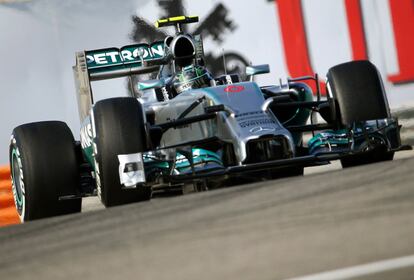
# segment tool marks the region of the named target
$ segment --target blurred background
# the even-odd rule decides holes
[[[403,137],[405,142],[414,144],[414,109],[414,67],[414,0],[257,0],[253,1],[227,0],[206,0],[202,1],[166,0],[0,0],[0,165],[8,163],[8,143],[12,129],[22,123],[46,120],[61,120],[67,122],[77,139],[80,126],[72,71],[76,51],[110,47],[119,47],[138,42],[149,42],[163,37],[172,30],[155,30],[153,23],[159,18],[184,14],[200,16],[200,23],[188,27],[188,31],[203,34],[207,61],[211,70],[217,74],[223,71],[222,53],[226,54],[226,63],[229,71],[242,71],[245,64],[270,64],[271,73],[257,78],[259,84],[278,84],[280,78],[303,76],[318,72],[323,81],[330,66],[351,60],[369,59],[377,66],[382,75],[393,113],[399,116],[405,128]],[[125,79],[101,82],[94,86],[94,93],[99,99],[111,96],[128,95]]]

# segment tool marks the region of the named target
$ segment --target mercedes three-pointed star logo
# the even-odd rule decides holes
[[[250,130],[251,133],[257,133],[266,132],[270,132],[275,131],[275,128],[270,127],[266,127],[258,126],[259,127],[255,127],[251,129]]]

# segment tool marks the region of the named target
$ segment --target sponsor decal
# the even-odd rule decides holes
[[[261,119],[250,120],[238,123],[243,128],[253,126],[258,126],[268,124],[275,124],[275,121],[269,118],[259,118]]]
[[[80,136],[81,144],[81,145],[83,149],[87,148],[91,146],[93,141],[92,142],[93,137],[92,132],[92,126],[89,122],[87,125],[81,128]]]
[[[263,111],[250,111],[252,112],[247,112],[239,114],[238,114],[234,117],[239,118],[245,118],[256,115],[261,114],[263,114]]]
[[[243,91],[245,89],[244,86],[236,85],[230,85],[225,88],[224,89],[225,92],[232,93],[237,93]]]
[[[153,60],[163,58],[165,53],[164,48],[163,42],[156,42],[150,45],[148,44],[139,44],[122,47],[121,49],[115,48],[111,48],[99,50],[86,51],[86,56],[88,69],[93,69],[108,66],[127,65],[132,63],[136,63],[141,64],[142,61]]]
[[[12,191],[16,208],[21,221],[24,222],[25,210],[25,191],[24,178],[21,158],[19,149],[16,145],[16,140],[12,134],[11,143],[13,147],[11,156],[12,174]],[[17,166],[19,170],[14,170]]]
[[[250,111],[252,112],[247,112],[239,114],[238,113],[235,117],[240,126],[240,127],[244,128],[253,126],[256,127],[262,126],[268,124],[277,124],[274,120],[270,118],[262,111]]]
[[[99,199],[101,199],[101,195],[102,191],[101,184],[100,173],[98,161],[96,159],[96,154],[93,159],[94,159],[95,173],[95,178],[97,190],[97,195]]]
[[[120,183],[126,188],[136,188],[138,183],[145,183],[145,177],[143,161],[142,153],[135,153],[133,154],[122,154],[118,155],[119,165],[119,171]]]
[[[99,165],[97,159],[98,151],[97,146],[95,142],[92,142],[93,155],[94,169],[94,174],[97,190],[97,195],[100,200],[101,200],[101,195],[102,191],[100,173]],[[92,139],[96,139],[96,130],[93,107],[90,111],[91,121],[92,135]]]

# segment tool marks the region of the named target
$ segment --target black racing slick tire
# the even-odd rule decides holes
[[[12,186],[16,207],[20,218],[22,222],[60,215],[81,212],[81,198],[73,198],[78,193],[79,183],[79,175],[77,159],[75,149],[75,142],[72,134],[69,128],[65,123],[57,121],[46,121],[26,124],[17,127],[13,130],[10,147],[9,154],[12,179]],[[72,199],[61,199],[65,197],[72,197]]]
[[[332,115],[336,121],[337,127],[349,127],[355,122],[391,118],[389,106],[381,77],[376,67],[370,61],[352,61],[335,66],[330,69],[327,75],[328,89],[330,96],[334,102]],[[351,156],[341,159],[341,163],[344,168],[349,167],[393,159],[394,152],[389,152],[385,149],[380,148],[370,153]]]
[[[346,63],[340,64],[331,68],[328,72],[327,77],[329,92],[335,103],[334,110],[335,117],[342,126],[352,125],[355,122],[362,121],[389,118],[390,112],[388,103],[380,74],[375,66],[370,61],[352,61]]]
[[[147,200],[151,199],[151,188],[147,186],[137,185],[136,188],[125,188],[121,184],[119,172],[119,162],[118,155],[126,154],[143,153],[146,149],[146,138],[144,115],[142,106],[135,98],[123,97],[121,98],[112,98],[99,101],[94,105],[93,112],[93,123],[96,135],[94,141],[96,146],[95,161],[95,171],[98,193],[103,204],[107,207],[115,206]]]

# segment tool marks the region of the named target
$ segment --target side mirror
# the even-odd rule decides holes
[[[249,76],[250,76],[250,81],[252,81],[254,76],[257,75],[270,73],[270,69],[269,64],[262,64],[264,65],[248,66],[246,68],[246,75]]]
[[[151,80],[143,81],[138,82],[138,90],[142,91],[150,89],[162,88],[163,87],[167,84],[166,83],[164,79],[159,79],[155,80]]]

